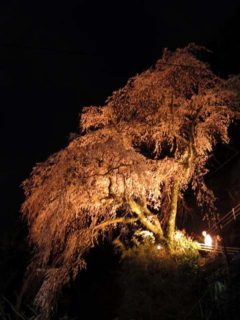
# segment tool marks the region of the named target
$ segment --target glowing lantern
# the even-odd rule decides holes
[[[208,234],[207,233],[206,231],[203,231],[202,234],[204,237],[204,242],[206,246],[212,246],[213,241],[212,237]]]
[[[158,251],[159,250],[163,249],[162,248],[162,247],[159,243],[157,246]]]
[[[175,232],[175,238],[176,240],[180,240],[183,236],[184,235],[182,231],[178,230]]]

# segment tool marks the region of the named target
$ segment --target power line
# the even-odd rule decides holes
[[[225,227],[234,220],[240,215],[240,203],[237,204],[237,205],[228,212],[216,223],[212,225],[209,229],[209,231],[217,230],[219,227],[223,228]]]
[[[225,162],[221,164],[212,172],[207,175],[206,179],[208,179],[218,172],[220,170],[231,161],[236,157],[239,156],[240,152],[240,151],[237,151],[235,154],[228,158]]]

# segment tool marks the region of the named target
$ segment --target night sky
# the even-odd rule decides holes
[[[0,180],[1,192],[1,227],[6,228],[14,222],[19,215],[18,211],[23,195],[19,185],[29,174],[33,165],[37,162],[44,161],[47,157],[67,144],[69,134],[78,130],[78,116],[82,106],[95,104],[102,105],[107,97],[126,82],[128,78],[150,67],[160,57],[164,46],[173,49],[186,45],[190,42],[195,42],[206,46],[213,50],[212,60],[213,66],[219,74],[225,76],[230,73],[240,73],[240,40],[237,30],[240,21],[239,0],[219,1],[171,1],[136,0],[108,1],[101,0],[76,1],[34,1],[0,0],[0,73],[1,115],[0,119],[1,133]]]

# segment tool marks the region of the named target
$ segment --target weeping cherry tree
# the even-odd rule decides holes
[[[92,106],[83,108],[80,120],[80,135],[70,142],[66,148],[51,156],[44,162],[36,165],[33,169],[30,178],[23,183],[26,199],[22,206],[22,213],[29,226],[29,237],[35,253],[28,270],[30,274],[41,274],[42,281],[34,301],[43,320],[48,318],[58,294],[64,285],[75,279],[80,270],[86,267],[85,256],[89,249],[98,243],[98,239],[114,231],[115,235],[120,234],[123,229],[129,231],[143,228],[152,232],[157,240],[170,246],[174,236],[179,201],[187,189],[192,191],[198,205],[207,213],[215,210],[214,195],[203,180],[207,172],[206,165],[216,143],[229,143],[228,129],[230,124],[238,116],[239,94],[233,81],[221,79],[212,72],[207,64],[196,58],[202,49],[190,44],[188,47],[171,52],[165,49],[162,57],[153,68],[131,78],[123,88],[114,92],[107,100],[104,106]]]

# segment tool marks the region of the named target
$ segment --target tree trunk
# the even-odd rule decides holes
[[[171,201],[170,214],[167,229],[167,238],[169,242],[170,246],[173,239],[175,230],[176,220],[178,201],[178,200],[180,189],[180,183],[179,179],[174,178],[173,185],[171,191]],[[185,172],[182,173],[184,174],[186,179],[188,179],[190,174],[191,167],[194,160],[193,138],[191,136],[188,147],[188,157],[185,166]]]
[[[175,179],[173,183],[173,184],[171,192],[171,201],[170,214],[167,229],[167,238],[169,241],[169,243],[170,245],[173,240],[175,230],[176,218],[178,201],[179,191],[179,180],[177,179]]]

